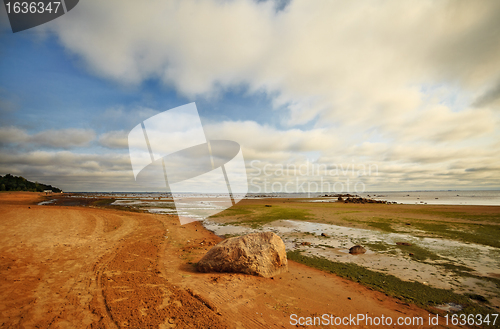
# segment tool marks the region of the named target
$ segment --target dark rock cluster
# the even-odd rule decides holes
[[[324,197],[337,197],[337,201],[339,202],[350,203],[356,203],[361,204],[370,203],[385,204],[389,204],[393,202],[388,202],[384,200],[377,200],[369,198],[363,198],[357,195],[345,194],[339,194],[329,195],[325,194]]]
[[[348,197],[344,199],[340,196],[338,198],[338,202],[351,203],[363,204],[368,203],[387,204],[387,201],[383,200],[377,200],[359,197]]]

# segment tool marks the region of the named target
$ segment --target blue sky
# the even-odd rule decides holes
[[[127,86],[92,75],[84,68],[79,59],[65,51],[54,35],[41,37],[29,32],[14,34],[3,31],[1,42],[5,45],[0,66],[2,73],[2,89],[5,99],[9,100],[17,108],[23,108],[11,119],[14,125],[38,126],[40,130],[64,127],[81,128],[90,128],[94,125],[87,119],[97,116],[104,109],[123,106],[128,108],[141,107],[149,107],[164,111],[190,102],[196,99],[181,96],[173,89],[165,86],[155,79],[150,79],[134,86]],[[271,108],[265,95],[246,96],[243,88],[235,88],[214,99],[199,98],[200,114],[207,118],[220,119],[236,118],[244,120],[259,117],[257,111],[265,112],[265,108]],[[72,116],[66,115],[70,109]]]
[[[89,118],[96,117],[105,109],[117,107],[125,107],[130,110],[133,117],[133,108],[146,107],[162,111],[195,101],[198,106],[198,111],[204,120],[252,120],[262,124],[270,124],[280,127],[282,123],[276,117],[267,115],[273,109],[271,97],[264,92],[249,93],[245,86],[232,86],[211,96],[187,97],[179,94],[175,89],[165,85],[156,79],[148,79],[135,86],[124,85],[90,74],[78,57],[67,52],[52,34],[40,36],[30,30],[15,35],[7,29],[2,33],[0,41],[4,46],[0,68],[2,75],[2,90],[4,99],[10,102],[15,108],[23,110],[11,116],[6,112],[6,121],[12,124],[41,130],[64,127],[79,128],[96,128]],[[70,109],[72,116],[66,115]]]
[[[127,134],[138,123],[157,113],[192,102],[196,104],[208,138],[236,140],[241,145],[254,192],[267,180],[280,186],[293,181],[361,182],[365,191],[428,189],[500,189],[500,92],[500,32],[500,22],[498,1],[487,1],[480,5],[420,1],[409,5],[387,0],[376,7],[372,2],[314,1],[262,1],[238,0],[223,2],[214,0],[205,2],[187,1],[178,4],[155,2],[145,5],[124,1],[82,1],[69,13],[49,23],[15,34],[9,28],[4,9],[0,9],[0,174],[9,173],[55,185],[69,191],[136,191],[128,153]],[[287,165],[324,165],[330,168],[355,166],[359,174],[349,176],[331,173],[298,177],[294,174],[265,176],[254,167],[278,168]],[[363,174],[361,169],[371,165],[379,168],[376,174]]]

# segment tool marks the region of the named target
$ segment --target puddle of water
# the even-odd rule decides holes
[[[334,198],[324,197],[325,198],[317,199],[308,200],[305,202],[315,202],[324,203],[337,202],[338,200],[338,198]]]
[[[213,198],[200,198],[196,196],[190,196],[189,198],[183,197],[189,202],[182,202],[182,199],[179,199],[174,203],[172,199],[162,200],[157,200],[145,198],[137,199],[119,199],[114,201],[111,205],[115,205],[135,208],[157,214],[169,214],[178,215],[182,223],[183,217],[186,224],[188,222],[202,220],[206,218],[217,210],[221,211],[227,208],[223,203],[226,201],[218,200],[218,196],[214,196]]]
[[[55,199],[50,199],[52,200],[43,201],[38,203],[37,205],[45,205],[53,203],[57,200]]]
[[[463,308],[462,306],[457,304],[451,303],[446,303],[446,304],[435,306],[434,306],[435,308],[449,312],[457,312],[462,310]]]
[[[390,247],[401,241],[410,243],[430,251],[450,261],[451,263],[468,267],[474,270],[476,275],[485,276],[491,276],[500,275],[500,259],[497,248],[475,244],[470,244],[451,240],[431,238],[422,238],[413,236],[409,233],[389,233],[365,229],[345,227],[330,224],[314,223],[305,221],[283,220],[274,221],[257,229],[241,226],[222,224],[206,219],[202,224],[219,236],[230,235],[238,235],[262,231],[272,231],[282,238],[288,250],[303,249],[305,255],[314,256],[319,256],[338,262],[351,262],[379,272],[389,273],[406,281],[417,281],[437,288],[450,289],[459,292],[472,292],[482,294],[493,302],[500,293],[500,289],[490,281],[458,276],[454,272],[445,269],[438,264],[444,260],[432,262],[428,260],[424,263],[414,260],[411,256],[402,254],[398,248]],[[360,255],[352,255],[348,253],[348,249],[357,244],[361,244],[367,249],[367,253]],[[389,246],[391,252],[370,250],[369,244],[378,244]],[[302,246],[301,242],[309,242],[311,246]],[[322,232],[329,237],[321,236]]]

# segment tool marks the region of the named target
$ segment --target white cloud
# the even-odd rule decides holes
[[[112,131],[105,133],[100,136],[98,140],[100,144],[106,147],[110,148],[123,149],[128,148],[128,139],[127,141],[128,132],[126,132],[122,130],[118,131]]]
[[[19,128],[15,127],[0,127],[0,142],[4,144],[9,143],[11,143],[16,144],[25,142],[29,140],[29,135],[23,130]]]
[[[52,129],[43,131],[30,135],[25,130],[15,127],[0,127],[0,140],[2,144],[11,144],[23,147],[31,146],[68,149],[75,147],[81,147],[88,146],[90,142],[95,139],[95,132],[90,129],[82,129],[72,128],[56,130]]]
[[[5,174],[10,173],[14,175],[21,175],[30,180],[48,183],[67,191],[107,191],[118,188],[122,190],[127,190],[126,186],[134,188],[134,180],[128,155],[116,154],[112,154],[100,155],[88,153],[84,154],[79,154],[68,151],[37,151],[17,153],[0,150],[0,173]]]
[[[292,1],[285,11],[276,13],[271,2],[235,1],[200,1],[127,3],[116,1],[88,2],[51,24],[65,46],[82,57],[92,70],[103,76],[125,83],[138,83],[149,78],[159,78],[186,95],[206,94],[237,84],[246,84],[253,90],[262,90],[277,93],[276,104],[288,104],[291,111],[290,124],[303,123],[318,114],[328,118],[333,113],[340,119],[349,121],[354,115],[344,116],[346,111],[372,120],[378,117],[414,110],[422,96],[416,87],[426,83],[446,83],[459,80],[465,91],[474,94],[488,91],[500,76],[500,5],[497,1],[471,2],[451,2],[415,1],[410,4],[398,1],[373,2],[317,1]]]
[[[45,146],[55,148],[64,148],[81,147],[89,145],[89,143],[95,139],[95,132],[90,129],[82,129],[68,128],[70,129],[50,130],[46,130],[39,133],[35,134],[30,137],[30,142],[41,146]]]
[[[277,152],[281,151],[293,153],[327,150],[332,148],[338,143],[339,139],[336,135],[326,129],[320,128],[306,131],[298,129],[279,130],[273,127],[260,125],[252,121],[237,122],[231,121],[224,122],[206,125],[204,128],[209,139],[227,139],[239,142],[242,147],[257,150],[261,152]]]
[[[453,112],[448,106],[440,105],[435,105],[428,108],[410,114],[403,118],[398,122],[392,122],[388,119],[382,126],[388,134],[393,134],[397,137],[398,141],[405,140],[426,140],[432,142],[453,142],[476,139],[485,135],[492,135],[500,122],[500,118],[493,112],[483,109],[472,109],[468,108],[459,112]]]
[[[127,107],[125,106],[116,106],[114,107],[106,108],[105,110],[92,119],[92,126],[98,130],[109,131],[118,129],[125,130],[129,130],[131,129],[140,122],[153,116],[162,111],[142,106]]]
[[[205,126],[208,138],[236,140],[241,144],[248,160],[261,160],[265,163],[300,163],[311,157],[322,163],[348,164],[354,161],[379,164],[381,176],[368,178],[375,184],[392,184],[397,187],[407,181],[416,186],[446,182],[489,184],[499,180],[484,180],[498,172],[494,164],[500,162],[498,83],[500,79],[500,2],[496,1],[382,1],[293,1],[282,11],[276,12],[272,2],[206,0],[128,2],[111,0],[81,2],[76,9],[44,26],[58,35],[63,46],[80,57],[94,74],[125,84],[139,84],[148,79],[158,79],[181,94],[189,96],[212,96],[234,86],[247,86],[250,92],[266,92],[277,108],[286,107],[288,129],[284,130],[250,121],[215,122]],[[109,148],[127,148],[126,133],[137,123],[157,113],[155,109],[141,108],[131,111],[119,108],[105,110],[99,121],[109,131],[99,136],[99,144]],[[4,143],[31,143],[35,145],[62,148],[88,145],[95,137],[91,131],[47,131],[32,136],[17,128],[1,128],[0,137]],[[82,169],[98,171],[104,158],[86,161]],[[314,127],[307,130],[295,126],[314,121]]]

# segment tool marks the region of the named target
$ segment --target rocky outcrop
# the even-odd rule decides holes
[[[387,201],[383,200],[377,200],[364,198],[358,197],[348,197],[342,202],[347,203],[356,203],[360,204],[371,203],[383,204],[387,204]]]
[[[335,194],[331,195],[325,194],[324,197],[335,197],[337,198],[337,202],[350,203],[354,203],[363,204],[367,203],[388,204],[394,204],[397,202],[388,202],[384,200],[378,200],[370,198],[370,195],[368,195],[368,198],[363,198],[357,195],[345,194]]]
[[[280,237],[271,232],[265,232],[261,233],[254,233],[239,237],[229,238],[221,242],[208,251],[202,259],[197,263],[197,270],[201,272],[222,272],[241,273],[255,275],[265,277],[271,277],[288,270],[286,251],[285,245]]]

